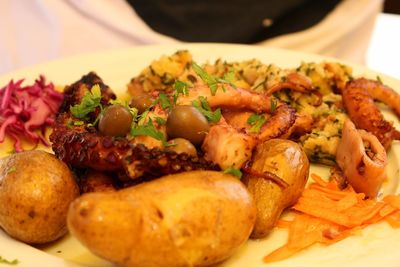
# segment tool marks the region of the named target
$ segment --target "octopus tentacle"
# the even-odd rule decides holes
[[[385,85],[380,82],[364,78],[360,78],[353,81],[353,85],[357,85],[357,86],[365,89],[370,95],[373,99],[382,102],[391,108],[399,119],[400,117],[400,94],[399,94],[391,88]]]
[[[95,84],[99,84],[101,88],[102,98],[102,104],[108,105],[109,100],[115,98],[114,93],[102,81],[95,73],[90,73],[69,87],[65,87],[67,96],[64,105],[64,112],[58,115],[50,139],[54,153],[59,158],[71,166],[78,168],[89,168],[100,171],[126,172],[126,175],[131,179],[135,179],[142,175],[149,175],[174,173],[187,170],[206,169],[219,169],[216,165],[200,157],[193,157],[186,154],[178,154],[175,152],[164,150],[157,147],[153,148],[149,148],[141,144],[134,144],[126,138],[116,138],[100,134],[96,128],[87,124],[81,125],[75,125],[74,123],[77,119],[72,116],[67,107],[79,103],[88,90]],[[90,117],[97,117],[99,110],[91,113]]]
[[[74,83],[64,88],[64,101],[60,109],[60,112],[69,112],[70,107],[80,103],[84,95],[95,85],[99,85],[101,90],[101,103],[106,106],[111,99],[116,99],[116,95],[112,91],[102,80],[95,72],[89,72],[89,73],[81,77],[81,79]]]
[[[277,83],[267,88],[266,93],[267,95],[271,95],[276,92],[285,89],[289,89],[303,93],[311,93],[315,92],[314,86],[313,85],[311,79],[306,76],[300,74],[295,72],[288,74],[285,81]]]
[[[262,127],[260,133],[258,137],[261,141],[265,141],[274,138],[276,138],[286,133],[295,122],[296,118],[296,111],[290,106],[284,103],[282,103],[277,107],[272,116]]]
[[[235,88],[229,85],[225,84],[218,84],[218,88],[215,94],[213,95],[209,87],[204,85],[200,85],[195,87],[188,91],[188,95],[180,96],[177,101],[177,105],[191,105],[193,101],[197,99],[201,96],[206,97],[207,101],[211,108],[222,107],[220,108],[235,109],[244,109],[251,110],[258,113],[267,112],[271,111],[271,102],[270,97],[264,94],[253,93],[239,88]]]
[[[355,80],[348,83],[346,87],[342,91],[343,102],[346,110],[349,116],[356,126],[358,128],[363,129],[374,134],[387,150],[390,146],[392,141],[400,138],[400,133],[389,122],[384,119],[383,115],[375,104],[373,98],[366,88],[360,80]]]
[[[202,148],[205,153],[205,158],[219,165],[222,169],[233,168],[241,169],[245,162],[251,159],[252,152],[257,143],[257,139],[256,136],[247,134],[243,131],[237,129],[226,123],[221,123],[211,127],[203,143]]]
[[[230,117],[230,121],[235,121],[234,117],[240,117],[240,122],[237,124],[230,125],[223,119],[218,124],[211,127],[203,143],[202,148],[205,153],[205,158],[217,164],[223,169],[232,167],[235,168],[241,168],[251,157],[254,148],[258,142],[267,140],[278,137],[285,133],[294,124],[296,116],[295,110],[291,107],[284,103],[283,103],[276,108],[270,119],[263,125],[259,134],[255,134],[250,132],[248,127],[240,127],[239,129],[233,126],[243,125],[243,118],[247,117],[250,114],[243,112],[244,116],[240,113],[228,113]]]
[[[131,179],[140,178],[138,177],[144,176],[159,177],[164,175],[177,173],[186,171],[199,170],[219,170],[218,166],[208,161],[202,157],[194,157],[184,153],[179,154],[175,152],[158,148],[149,149],[145,146],[141,144],[135,145],[131,144],[127,154],[123,161],[123,165],[126,172]]]

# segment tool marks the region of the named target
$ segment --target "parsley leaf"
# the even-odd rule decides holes
[[[9,168],[7,172],[7,174],[12,173],[17,171],[17,170],[16,166],[13,166]]]
[[[219,108],[214,111],[212,111],[208,103],[206,98],[202,96],[201,96],[196,100],[192,101],[192,105],[197,109],[205,116],[208,121],[214,123],[218,122],[221,118],[221,109]]]
[[[223,171],[223,173],[230,174],[236,176],[240,179],[242,176],[243,175],[241,171],[239,170],[241,169],[231,168],[233,167],[229,168],[228,168]]]
[[[190,94],[189,93],[188,89],[189,85],[186,83],[182,81],[178,80],[176,80],[174,84],[174,88],[179,96],[179,94],[186,95]]]
[[[382,78],[378,75],[377,74],[376,79],[378,82],[378,83],[383,84]]]
[[[139,117],[137,123],[137,125],[142,126],[140,125],[144,125],[145,120],[148,115],[149,111],[150,110],[147,110],[143,112]]]
[[[5,264],[13,265],[17,265],[19,263],[18,259],[15,259],[11,261],[6,259],[1,256],[0,257],[0,263]]]
[[[217,81],[224,84],[228,84],[234,88],[235,89],[237,88],[235,84],[234,85],[235,77],[235,73],[233,69],[230,69],[229,72],[225,73],[222,79],[221,78],[217,78]],[[226,88],[224,87],[223,87],[224,89]]]
[[[211,95],[215,95],[218,88],[218,79],[209,74],[202,68],[199,65],[194,62],[192,63],[192,67],[196,74],[210,87]]]
[[[175,93],[173,96],[173,101],[175,105],[180,94],[181,95],[187,96],[189,94],[188,87],[189,89],[189,85],[186,83],[182,81],[178,80],[176,80],[174,84],[174,88],[176,92]]]
[[[265,117],[263,115],[253,114],[248,118],[247,123],[253,127],[250,128],[250,132],[254,133],[258,133],[261,129],[261,128],[266,121]]]
[[[147,124],[139,125],[136,126],[131,129],[131,135],[134,136],[146,135],[154,138],[161,141],[165,141],[165,137],[163,133],[157,130],[153,124],[152,120],[150,118],[149,121],[148,120]]]
[[[71,112],[76,118],[83,119],[90,113],[94,111],[99,106],[102,110],[101,99],[101,91],[100,87],[97,83],[96,85],[92,86],[91,90],[85,94],[80,103],[75,105],[70,108]]]
[[[235,78],[235,74],[233,69],[232,69],[221,78],[215,77],[209,74],[202,68],[197,64],[193,61],[192,66],[192,67],[196,74],[210,87],[211,94],[213,97],[216,93],[218,88],[218,83],[227,84],[231,86],[236,89],[236,87],[234,83]],[[226,89],[223,85],[223,89],[226,90]]]
[[[73,124],[75,126],[80,126],[84,124],[84,122],[82,121],[74,121]]]
[[[172,106],[168,97],[164,93],[160,93],[158,99],[158,100],[160,104],[163,109],[168,109],[172,107],[170,106]]]
[[[271,98],[270,103],[271,101],[270,105],[271,103],[271,107],[270,110],[271,108],[271,113],[274,113],[276,111],[277,105],[277,101],[275,99]]]
[[[14,148],[6,153],[11,154],[13,154],[17,153],[15,149],[16,148]]]
[[[156,122],[160,125],[165,125],[166,124],[166,120],[163,118],[159,117],[155,117]]]

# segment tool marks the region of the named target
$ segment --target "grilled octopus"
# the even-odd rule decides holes
[[[94,72],[90,72],[78,81],[64,89],[65,99],[51,135],[52,148],[56,156],[74,168],[88,168],[99,171],[119,172],[120,176],[131,179],[135,179],[141,177],[158,177],[163,175],[192,170],[205,169],[219,169],[216,165],[204,159],[201,155],[197,157],[190,156],[184,153],[178,154],[174,152],[157,147],[149,148],[142,144],[136,144],[125,138],[117,138],[103,135],[93,126],[86,123],[82,125],[74,123],[77,119],[73,117],[70,111],[70,107],[80,103],[83,97],[90,89],[93,85],[98,84],[101,90],[101,103],[105,106],[109,105],[109,100],[117,98],[112,91]],[[89,116],[92,122],[100,114],[100,108],[89,114]]]
[[[384,119],[383,115],[379,109],[375,104],[374,99],[383,102],[393,109],[395,113],[399,116],[400,96],[392,89],[376,81],[375,81],[362,78],[350,81],[342,91],[343,103],[350,118],[354,123],[357,128],[365,130],[375,135],[382,144],[386,150],[388,150],[393,140],[400,140],[400,132],[394,128],[392,124]]]

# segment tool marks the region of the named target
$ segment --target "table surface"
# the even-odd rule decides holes
[[[378,16],[372,36],[368,51],[366,57],[366,66],[377,71],[391,76],[397,79],[400,79],[400,15],[382,13]]]

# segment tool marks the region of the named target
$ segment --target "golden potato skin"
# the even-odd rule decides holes
[[[194,171],[164,177],[113,193],[98,192],[85,194],[73,202],[70,207],[67,220],[69,229],[72,234],[94,253],[121,266],[161,267],[200,266],[208,266],[221,261],[232,255],[236,249],[247,240],[253,228],[256,216],[254,204],[250,195],[243,184],[233,176],[219,172],[207,171]]]
[[[0,160],[0,227],[4,229],[9,235],[23,242],[33,244],[41,244],[56,240],[62,236],[67,232],[66,219],[69,204],[79,195],[79,190],[77,185],[71,172],[64,163],[51,154],[43,151],[26,151],[9,156]]]
[[[257,219],[252,233],[250,238],[262,238],[266,236],[275,225],[281,214],[284,209],[294,204],[300,196],[305,186],[308,177],[309,169],[309,162],[305,153],[299,145],[293,141],[281,139],[271,139],[257,146],[256,150],[253,154],[252,165],[251,169],[261,172],[270,172],[278,176],[290,185],[283,189],[275,183],[264,178],[255,176],[249,174],[245,174],[243,180],[254,199],[257,209]]]

